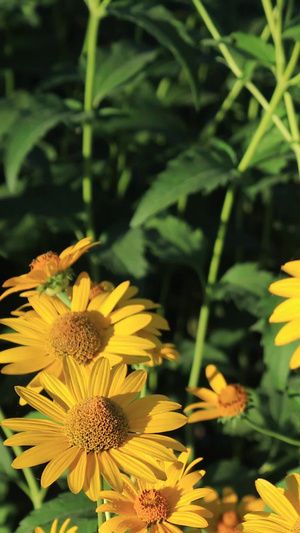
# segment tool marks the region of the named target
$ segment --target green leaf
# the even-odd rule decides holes
[[[264,40],[259,37],[252,34],[247,34],[243,32],[234,32],[232,35],[234,39],[234,44],[237,48],[246,52],[250,55],[248,56],[269,63],[275,63],[276,58],[275,55],[275,50],[274,46],[270,43],[265,42]]]
[[[290,371],[289,364],[292,355],[299,344],[299,341],[295,341],[289,344],[281,346],[275,346],[275,336],[281,328],[283,324],[272,324],[266,323],[262,338],[262,344],[264,348],[264,361],[268,369],[272,379],[273,387],[280,391],[284,391],[286,387],[287,382]]]
[[[79,525],[79,520],[85,522],[90,525],[89,529],[81,529],[86,533],[93,533],[97,519],[95,511],[96,504],[87,498],[87,496],[82,492],[76,495],[67,491],[56,498],[43,504],[42,508],[31,512],[26,518],[22,520],[18,528],[15,533],[32,533],[35,527],[39,526],[43,528],[50,525],[56,517],[61,523],[68,518],[71,518],[71,525]]]
[[[113,44],[110,50],[99,49],[97,59],[97,68],[95,77],[94,92],[94,105],[99,105],[100,101],[120,85],[125,83],[142,70],[145,66],[156,58],[158,51],[154,50],[141,52],[138,47],[131,45],[125,41],[121,41]]]
[[[198,71],[198,64],[195,45],[186,31],[185,26],[173,16],[171,12],[162,5],[151,7],[151,3],[141,3],[128,9],[112,5],[108,7],[107,12],[119,18],[131,21],[140,26],[157,39],[160,44],[170,50],[185,70],[191,88],[196,108],[198,105],[199,86]]]
[[[31,109],[21,114],[15,122],[10,130],[5,154],[4,167],[8,189],[12,192],[16,191],[17,180],[22,164],[26,156],[43,136],[60,122],[67,118],[69,112],[59,98],[53,95],[47,95],[47,96],[37,99]]]
[[[195,230],[186,222],[171,215],[164,218],[155,218],[150,220],[145,226],[147,233],[146,241],[148,246],[154,255],[166,262],[186,264],[194,268],[198,273],[201,268],[203,260],[204,237],[202,232],[199,228]]]
[[[120,233],[119,228],[114,227],[106,233],[101,235],[99,239],[103,246],[101,247],[96,255],[108,270],[118,275],[134,277],[137,279],[143,278],[146,274],[148,270],[148,264],[145,257],[145,250],[144,235],[141,229],[131,229],[124,233]]]
[[[296,42],[300,42],[300,24],[298,24],[296,25],[291,27],[285,30],[282,35],[283,38],[295,40]]]
[[[147,219],[178,201],[181,196],[192,194],[198,192],[209,193],[218,187],[226,183],[234,178],[231,161],[229,157],[226,153],[211,150],[207,151],[195,148],[191,148],[169,162],[166,170],[159,174],[140,202],[131,222],[131,227],[136,227],[144,223]]]
[[[10,451],[7,447],[3,445],[3,441],[1,437],[0,439],[0,471],[2,476],[4,475],[6,476],[10,479],[17,479],[18,475],[16,471],[11,467],[11,464],[13,459],[11,455]]]

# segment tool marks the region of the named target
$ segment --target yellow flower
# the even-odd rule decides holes
[[[219,498],[218,493],[214,490],[204,498],[204,506],[211,511],[214,517],[210,520],[207,530],[208,533],[238,533],[237,525],[241,522],[246,512],[253,511],[262,511],[265,505],[262,500],[251,495],[245,496],[239,501],[236,493],[231,488],[227,487],[223,489],[222,498]]]
[[[122,494],[111,491],[104,491],[100,493],[100,497],[110,501],[112,503],[104,503],[97,508],[98,513],[107,511],[119,515],[112,518],[100,526],[99,533],[123,533],[127,530],[132,533],[181,533],[181,529],[176,526],[187,526],[201,528],[208,526],[206,518],[212,514],[200,505],[190,505],[196,500],[203,497],[212,491],[207,488],[193,489],[194,485],[203,477],[205,471],[198,471],[190,472],[191,468],[202,459],[195,460],[188,468],[187,463],[190,452],[181,453],[178,459],[180,462],[165,466],[166,480],[153,483],[147,483],[137,480],[135,485],[128,477],[123,476],[124,488]]]
[[[147,365],[151,367],[162,364],[163,358],[171,361],[176,361],[179,357],[179,352],[175,349],[175,345],[170,343],[166,343],[164,344],[158,341],[159,344],[153,349],[149,352],[150,360],[145,363]]]
[[[123,485],[120,470],[152,482],[164,478],[164,473],[158,465],[158,460],[177,461],[172,449],[183,451],[185,447],[172,438],[157,434],[166,431],[171,431],[186,424],[186,417],[179,413],[172,413],[181,406],[162,395],[147,396],[133,401],[138,395],[146,381],[146,372],[141,370],[133,372],[126,377],[127,366],[121,363],[110,369],[108,359],[102,358],[95,363],[88,379],[81,368],[71,356],[63,360],[66,385],[53,375],[42,373],[40,382],[54,401],[24,387],[16,387],[16,391],[22,399],[51,420],[20,418],[7,419],[2,422],[3,426],[21,432],[7,439],[5,445],[33,446],[17,457],[11,465],[15,468],[25,468],[48,462],[41,476],[41,487],[47,487],[57,480],[64,471],[68,469],[68,484],[71,491],[77,494],[82,488],[90,499],[97,500],[101,489],[100,482],[100,473],[105,478],[109,485],[120,492]]]
[[[228,385],[224,377],[213,364],[206,367],[206,376],[212,389],[191,387],[186,389],[204,401],[189,405],[183,410],[186,412],[196,408],[200,410],[191,414],[188,419],[189,423],[218,418],[229,417],[234,417],[243,412],[246,408],[248,399],[248,395],[244,387],[239,384],[232,384]]]
[[[156,347],[158,328],[165,329],[169,326],[164,318],[148,312],[143,312],[146,304],[140,303],[135,304],[135,299],[127,299],[126,294],[131,288],[128,281],[122,283],[111,292],[102,293],[90,301],[90,279],[87,273],[82,273],[75,282],[72,293],[71,309],[58,298],[36,293],[28,298],[33,310],[23,312],[16,318],[2,319],[1,323],[15,330],[17,333],[0,334],[1,339],[16,343],[22,346],[7,349],[0,353],[0,363],[10,363],[1,370],[6,374],[23,374],[37,372],[44,369],[58,377],[62,377],[62,359],[69,354],[88,371],[99,357],[108,357],[111,366],[123,361],[129,364],[144,362],[149,359],[148,351]],[[40,391],[41,389],[39,373],[28,386]]]
[[[275,282],[270,285],[269,290],[272,293],[279,296],[287,298],[287,300],[277,306],[274,310],[269,320],[272,323],[288,322],[282,327],[275,338],[275,345],[279,346],[287,344],[300,338],[300,261],[291,261],[282,266],[282,270],[294,277],[291,278],[286,278]],[[295,369],[300,367],[300,344],[294,352],[290,361],[290,368]]]
[[[71,276],[70,267],[86,252],[92,247],[100,243],[91,243],[91,238],[89,237],[80,240],[74,245],[67,248],[59,255],[50,251],[37,257],[30,265],[31,270],[27,273],[16,277],[11,278],[4,282],[3,287],[11,287],[0,296],[0,300],[12,293],[37,288],[39,292],[44,291],[51,296],[62,291],[68,286]]]
[[[56,518],[51,526],[50,533],[76,533],[79,527],[75,526],[74,526],[68,529],[67,528],[70,522],[70,519],[65,520],[60,529],[58,530],[57,531],[58,521]],[[34,533],[45,533],[44,530],[40,527],[36,527]]]
[[[239,525],[238,530],[245,531],[251,533],[299,533],[300,529],[300,477],[298,473],[294,473],[285,477],[287,489],[277,488],[269,482],[263,479],[256,480],[256,488],[265,504],[275,512],[252,512],[245,515],[243,523]]]

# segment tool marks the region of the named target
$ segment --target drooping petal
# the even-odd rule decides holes
[[[215,365],[207,365],[205,373],[210,385],[213,390],[218,394],[227,386],[227,383],[223,375],[220,373]]]
[[[43,471],[41,479],[41,486],[45,488],[49,486],[56,481],[69,466],[80,452],[80,449],[76,447],[71,447],[62,452],[50,461]]]
[[[79,450],[79,454],[75,457],[74,461],[70,465],[67,478],[69,489],[75,494],[79,493],[82,490],[85,478],[87,459],[87,454],[85,450]]]

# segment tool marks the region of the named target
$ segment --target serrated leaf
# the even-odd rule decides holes
[[[186,31],[185,26],[173,16],[171,12],[162,5],[150,7],[142,3],[131,8],[114,7],[113,3],[107,10],[110,13],[119,18],[131,21],[140,26],[156,38],[161,45],[169,49],[185,70],[191,88],[196,108],[198,105],[199,86],[198,71],[198,63],[195,50],[195,46],[193,42]]]
[[[115,227],[105,234],[101,235],[99,239],[101,243],[107,242],[107,246],[104,244],[99,250],[97,256],[107,269],[118,275],[133,277],[137,279],[143,278],[146,274],[149,266],[145,257],[145,250],[144,235],[141,229],[131,229],[124,233],[117,230],[119,229]]]
[[[10,130],[5,152],[4,165],[5,175],[8,188],[12,192],[16,191],[17,178],[23,162],[26,156],[43,136],[60,122],[67,118],[69,111],[66,109],[61,100],[53,95],[50,95],[36,100],[31,109],[23,113],[14,123]]]
[[[201,268],[203,257],[204,239],[203,232],[199,229],[195,230],[186,222],[173,216],[167,216],[164,218],[155,218],[146,223],[145,228],[147,231],[147,244],[154,255],[167,262],[186,264],[194,268],[198,273]]]
[[[202,191],[204,194],[208,194],[216,188],[226,183],[234,178],[231,160],[224,152],[208,151],[192,148],[181,154],[175,159],[169,161],[167,168],[161,173],[157,177],[140,202],[136,211],[131,221],[131,226],[135,227],[139,226],[152,216],[178,201],[180,197]]]
[[[32,511],[26,518],[22,520],[18,528],[15,533],[32,533],[35,527],[41,526],[39,527],[49,526],[55,518],[62,522],[68,518],[72,520],[72,525],[77,525],[78,519],[92,519],[95,529],[95,524],[97,519],[95,520],[96,515],[95,510],[96,506],[95,503],[88,499],[84,493],[75,494],[67,492],[60,495],[56,498],[43,504],[42,508]],[[87,531],[84,528],[83,531]]]
[[[158,54],[157,50],[145,51],[139,51],[138,47],[134,47],[126,42],[117,42],[112,45],[110,50],[105,51],[102,49],[98,51],[97,65],[94,88],[94,105],[99,105],[101,100],[120,85],[126,82],[143,69],[146,65],[154,60]]]
[[[274,46],[270,43],[265,42],[264,40],[257,36],[252,34],[241,32],[234,32],[232,35],[234,39],[234,45],[240,50],[246,51],[249,56],[268,63],[275,63],[275,50]]]

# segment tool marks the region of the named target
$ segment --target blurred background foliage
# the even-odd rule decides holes
[[[292,144],[283,138],[275,123],[270,122],[245,172],[239,172],[239,164],[262,118],[262,107],[244,85],[250,80],[268,102],[276,85],[275,49],[266,28],[266,18],[259,0],[207,0],[205,4],[221,34],[221,42],[213,38],[190,0],[155,1],[112,0],[100,25],[96,61],[93,110],[87,113],[83,107],[85,82],[88,9],[83,0],[0,0],[1,48],[0,99],[0,150],[3,166],[0,190],[1,280],[26,272],[31,259],[48,250],[59,252],[86,234],[87,215],[82,197],[82,127],[88,120],[93,126],[93,232],[102,244],[76,266],[75,270],[92,268],[94,280],[107,279],[115,283],[128,279],[139,287],[141,295],[162,303],[162,312],[172,327],[164,340],[175,343],[182,356],[177,365],[168,363],[157,369],[157,392],[164,393],[186,405],[185,389],[193,360],[198,319],[226,188],[234,183],[234,200],[218,277],[210,296],[211,313],[204,349],[204,364],[215,363],[229,382],[239,382],[251,389],[252,419],[260,425],[296,438],[299,433],[299,373],[289,373],[289,360],[295,346],[273,347],[277,326],[268,324],[268,318],[280,299],[268,294],[268,285],[280,275],[280,265],[300,255],[299,173]],[[274,439],[263,437],[241,422],[229,423],[208,422],[191,426],[196,438],[196,454],[205,457],[206,483],[218,489],[231,484],[241,495],[254,492],[253,480],[260,474],[276,482],[284,476],[287,469],[298,465],[298,450]],[[28,533],[43,515],[55,519],[57,508],[51,501],[17,529],[18,523],[30,510],[29,502],[13,483],[18,476],[10,466],[10,452],[0,446],[0,533]],[[66,486],[63,479],[47,495],[65,510],[77,508],[75,518],[84,532],[95,531],[94,507],[84,496],[56,495]],[[300,21],[293,0],[285,2],[283,36],[287,58],[300,38]],[[1,376],[2,403],[6,416],[22,416],[24,409],[16,408],[15,377]],[[240,90],[219,49],[220,42],[225,44],[243,75]],[[21,303],[18,295],[2,301],[1,316],[6,316]],[[284,100],[279,101],[275,111],[285,128],[289,126]],[[296,110],[300,100],[299,85],[295,82],[289,88]],[[198,383],[207,386],[204,375]]]

